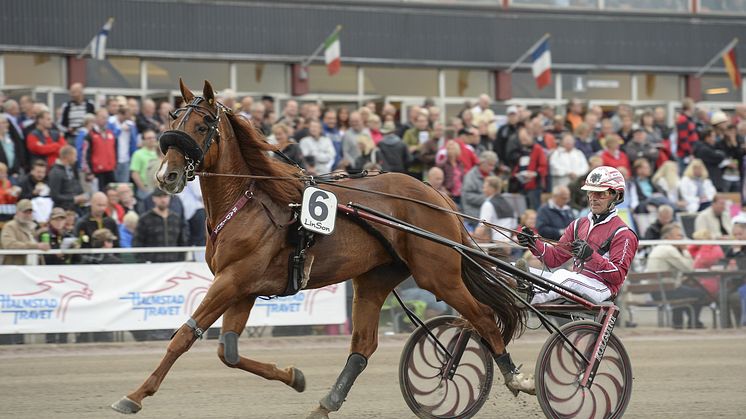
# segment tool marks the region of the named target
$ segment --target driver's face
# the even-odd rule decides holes
[[[614,198],[614,194],[608,190],[600,192],[590,191],[589,190],[588,195],[589,205],[591,212],[595,215],[599,215],[603,213],[608,209],[609,205]]]

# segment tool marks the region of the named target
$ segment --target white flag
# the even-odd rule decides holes
[[[107,38],[110,31],[112,27],[114,19],[110,17],[108,20],[98,33],[92,40],[90,44],[91,54],[92,58],[98,60],[105,60],[105,53]]]

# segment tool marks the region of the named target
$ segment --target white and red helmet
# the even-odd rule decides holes
[[[609,190],[615,191],[617,196],[616,202],[621,202],[624,196],[626,184],[624,177],[617,169],[609,166],[601,166],[592,170],[587,177],[584,185],[580,189],[587,191],[597,191],[599,192]]]

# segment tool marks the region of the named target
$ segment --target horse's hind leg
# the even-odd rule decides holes
[[[279,369],[274,363],[263,363],[238,355],[238,339],[245,327],[251,310],[257,297],[250,297],[235,304],[228,309],[223,316],[223,321],[220,342],[218,349],[218,356],[225,365],[232,368],[237,368],[252,373],[269,380],[278,380],[301,392],[305,390],[305,379],[301,371],[293,367]]]
[[[238,293],[233,276],[225,273],[219,273],[211,286],[202,302],[189,321],[180,327],[173,336],[167,348],[167,352],[156,369],[143,383],[137,390],[111,405],[111,408],[121,413],[133,414],[141,410],[143,399],[156,393],[163,380],[172,366],[181,355],[188,351],[194,342],[201,337],[202,333],[218,319],[234,301]]]
[[[496,313],[492,308],[479,301],[473,296],[459,276],[461,270],[456,264],[443,263],[438,269],[426,260],[420,259],[415,262],[409,261],[413,276],[420,287],[429,291],[451,306],[473,325],[481,337],[489,344],[492,354],[504,377],[505,383],[514,395],[521,391],[531,394],[535,392],[533,378],[518,371],[506,350],[506,346],[501,332],[495,320]]]
[[[353,329],[350,352],[345,366],[327,395],[319,401],[319,405],[308,417],[307,419],[328,418],[328,413],[339,410],[354,382],[367,365],[367,361],[376,349],[378,344],[378,326],[381,308],[386,298],[396,285],[406,277],[407,273],[398,268],[380,268],[353,279],[354,293],[352,312],[352,319]]]

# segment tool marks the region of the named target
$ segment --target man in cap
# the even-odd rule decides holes
[[[508,166],[512,166],[512,162],[507,161],[510,153],[509,146],[510,143],[510,148],[518,148],[518,142],[517,131],[520,120],[517,107],[512,105],[507,108],[507,123],[500,127],[497,133],[495,144],[495,150],[499,157],[499,161]]]
[[[0,248],[7,249],[12,249],[49,250],[49,244],[37,242],[35,238],[35,231],[36,225],[33,219],[33,210],[31,201],[27,199],[22,199],[16,205],[16,214],[12,220],[5,224],[0,235]],[[8,334],[4,335],[0,335],[0,344],[24,344],[24,338],[22,334]],[[5,255],[1,264],[8,265],[26,265],[26,255]],[[40,257],[40,264],[44,260]]]
[[[91,248],[96,249],[110,249],[114,247],[114,243],[118,238],[109,230],[105,228],[101,228],[94,231],[91,237]],[[109,253],[102,253],[98,254],[85,254],[81,259],[81,264],[119,264],[123,262],[116,255]]]
[[[65,239],[71,240],[75,238],[71,231],[66,231],[65,226],[68,217],[64,208],[56,207],[52,210],[46,229],[41,232],[39,236],[39,240],[44,243],[49,243],[51,249],[61,249]],[[69,264],[72,260],[72,255],[53,254],[55,255],[44,255],[46,265]],[[66,241],[66,246],[71,242]],[[77,242],[74,247],[78,247]]]
[[[49,250],[51,246],[47,243],[39,243],[36,239],[36,224],[33,219],[33,207],[31,201],[27,199],[22,199],[16,205],[16,213],[13,219],[5,224],[0,235],[0,246],[4,249],[18,249]],[[26,255],[5,255],[3,261],[3,265],[26,265]],[[44,260],[40,257],[40,264]]]

